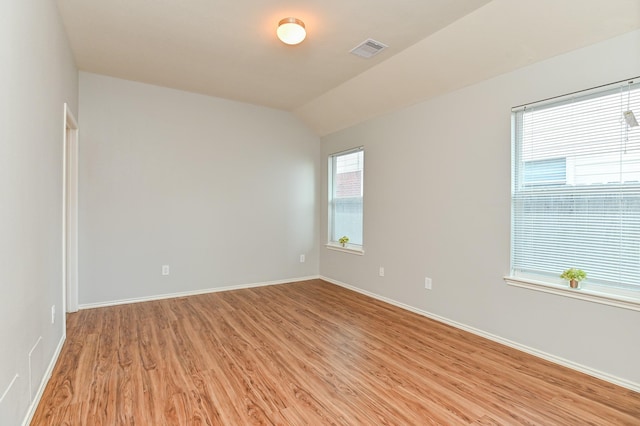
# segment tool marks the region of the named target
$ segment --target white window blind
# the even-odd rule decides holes
[[[329,156],[329,243],[337,243],[340,238],[346,235],[349,239],[349,245],[363,246],[363,191],[364,151],[361,147],[355,149],[334,154]]]
[[[513,109],[512,214],[512,276],[548,276],[557,278],[563,270],[573,267],[585,270],[588,276],[587,281],[599,286],[640,290],[640,127],[632,127],[630,114],[640,119],[640,83],[637,79]]]

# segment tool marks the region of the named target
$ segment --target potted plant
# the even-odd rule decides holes
[[[346,236],[344,236],[338,239],[339,243],[343,246],[341,247],[345,247],[349,240],[350,239]]]
[[[571,288],[578,288],[579,282],[585,279],[587,275],[583,270],[575,268],[571,268],[564,271],[560,276],[561,278],[569,281]]]

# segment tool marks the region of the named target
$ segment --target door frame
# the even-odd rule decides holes
[[[63,241],[63,262],[62,266],[63,294],[63,312],[78,312],[78,127],[77,122],[67,103],[64,103],[64,136],[63,165],[63,216]],[[63,315],[63,322],[66,330],[66,315]]]

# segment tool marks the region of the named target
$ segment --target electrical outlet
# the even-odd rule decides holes
[[[384,277],[385,274],[384,267],[380,267],[379,270],[379,275],[380,277]]]
[[[51,308],[51,323],[54,324],[55,322],[55,305],[52,305]]]
[[[165,276],[170,274],[170,269],[169,265],[162,265],[162,275]]]
[[[432,279],[428,277],[425,277],[425,289],[431,290],[432,288]]]
[[[303,254],[301,254],[299,258],[300,263],[304,263],[306,259],[305,260],[305,255]]]

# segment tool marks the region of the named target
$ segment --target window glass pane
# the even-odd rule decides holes
[[[363,150],[359,150],[331,156],[330,163],[330,185],[331,189],[330,200],[330,241],[335,242],[343,236],[347,236],[350,244],[363,245],[363,170],[364,154]]]
[[[539,185],[566,184],[566,158],[556,158],[554,159],[523,161],[523,182],[524,186]]]
[[[640,83],[626,82],[594,91],[536,105],[530,105],[513,112],[514,136],[513,145],[512,244],[512,273],[557,276],[565,269],[574,267],[586,270],[590,283],[640,290],[640,160],[640,127],[630,126],[626,118],[631,110],[634,116],[640,117]]]

